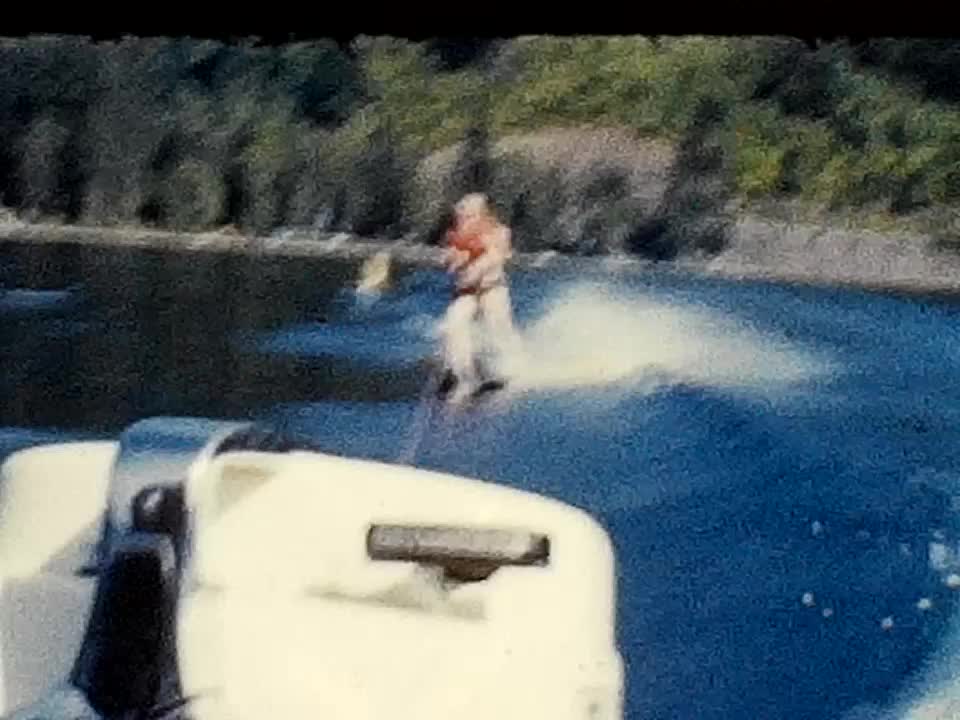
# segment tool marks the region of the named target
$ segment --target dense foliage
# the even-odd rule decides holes
[[[261,47],[191,39],[132,39],[96,43],[76,36],[5,40],[0,47],[0,202],[30,218],[101,224],[145,224],[188,230],[233,225],[254,232],[314,223],[321,214],[327,226],[367,235],[436,231],[425,217],[417,169],[430,154],[467,138],[447,193],[498,185],[498,199],[516,222],[543,228],[565,212],[560,198],[606,197],[603,209],[584,221],[595,229],[561,242],[558,249],[601,250],[616,246],[665,257],[692,247],[710,251],[722,246],[724,208],[732,197],[748,203],[793,202],[832,211],[865,212],[901,221],[917,218],[942,229],[960,199],[959,44],[936,40],[888,40],[811,44],[788,38],[521,37],[504,40],[410,42],[391,38],[358,38],[348,49],[330,40]],[[584,125],[625,128],[639,139],[659,138],[676,144],[677,162],[656,211],[639,211],[608,164],[573,188],[559,174],[518,158],[491,159],[490,148],[499,139],[520,133]],[[599,232],[619,240],[584,244]]]

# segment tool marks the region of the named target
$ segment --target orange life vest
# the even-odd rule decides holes
[[[485,253],[487,249],[483,236],[496,228],[496,223],[485,218],[478,221],[470,223],[471,227],[467,230],[460,226],[456,226],[447,233],[447,243],[456,249],[468,252],[471,262]]]
[[[486,249],[482,237],[479,233],[467,233],[457,230],[451,230],[447,235],[447,241],[449,246],[468,253],[472,262],[484,253]]]

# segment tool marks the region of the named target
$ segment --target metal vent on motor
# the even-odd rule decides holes
[[[402,561],[443,567],[447,579],[463,582],[474,582],[486,579],[501,566],[543,566],[548,564],[550,556],[550,541],[546,535],[524,531],[490,528],[471,528],[459,526],[435,526],[396,524],[373,524],[367,534],[367,551],[370,558],[377,561]]]

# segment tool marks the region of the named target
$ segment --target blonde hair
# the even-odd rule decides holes
[[[493,219],[494,215],[489,198],[485,193],[474,192],[476,193],[470,193],[461,198],[454,206],[454,210],[457,216],[468,213],[475,213]]]

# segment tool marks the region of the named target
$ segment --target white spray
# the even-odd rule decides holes
[[[504,359],[502,369],[517,389],[552,389],[632,385],[645,376],[665,377],[671,382],[685,382],[732,389],[797,383],[830,371],[829,363],[800,349],[766,336],[719,312],[642,298],[619,299],[603,285],[582,283],[559,294],[543,314],[522,328],[523,351]]]

